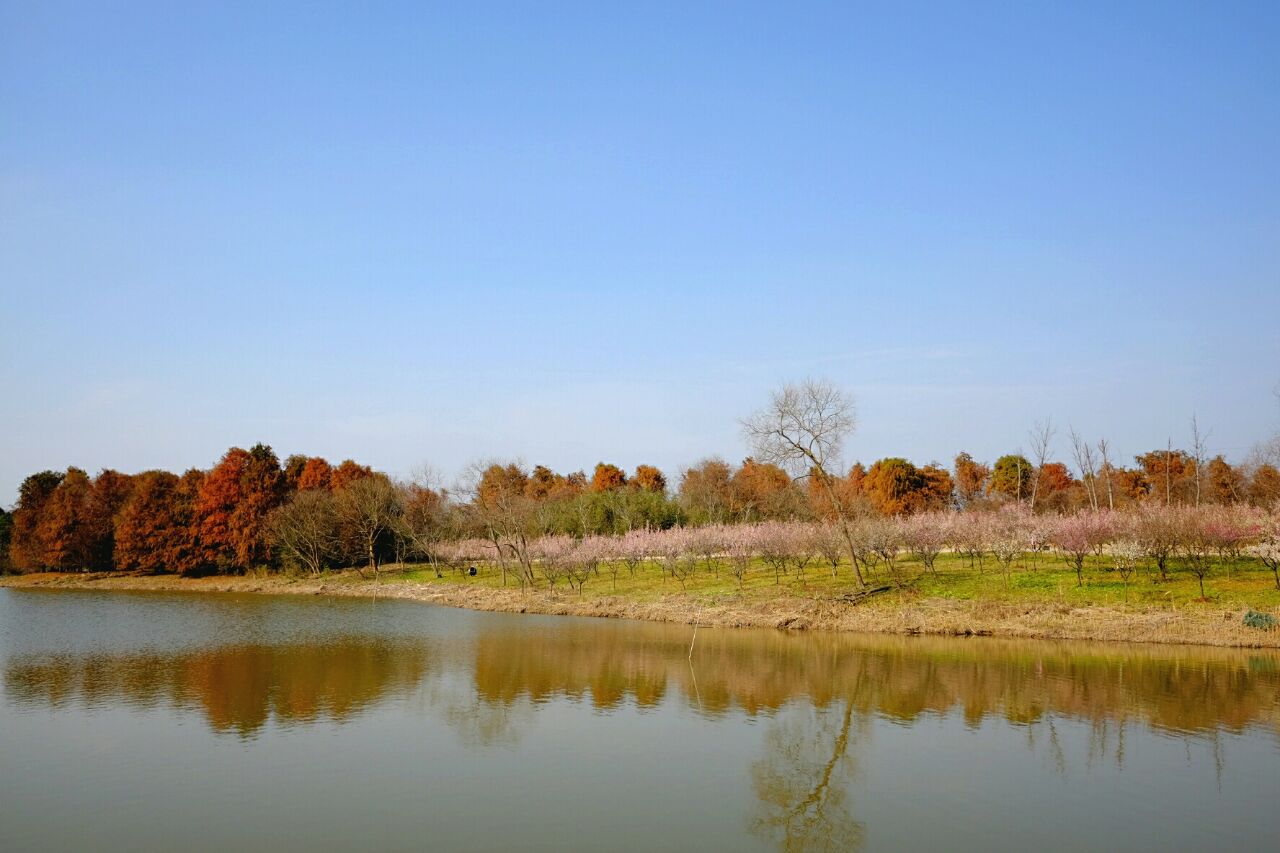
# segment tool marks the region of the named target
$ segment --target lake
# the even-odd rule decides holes
[[[414,850],[783,849],[898,850],[1148,850],[1273,849],[1280,838],[1280,655],[1269,651],[699,629],[636,622],[469,612],[394,600],[0,589],[0,801],[2,850]]]

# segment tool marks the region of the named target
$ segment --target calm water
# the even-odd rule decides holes
[[[658,849],[1073,850],[1275,849],[1280,839],[1280,656],[1270,653],[949,639],[849,637],[700,629],[690,662],[688,627],[595,620],[471,613],[408,602],[0,590],[0,850]]]

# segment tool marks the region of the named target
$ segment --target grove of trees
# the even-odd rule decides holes
[[[581,587],[605,570],[614,573],[653,563],[681,584],[699,566],[725,565],[738,581],[762,561],[778,576],[844,564],[859,585],[875,572],[893,578],[900,553],[915,555],[927,569],[944,549],[1005,566],[1022,556],[1052,549],[1065,556],[1082,584],[1088,555],[1141,553],[1162,576],[1175,564],[1203,576],[1249,550],[1276,572],[1276,508],[1280,501],[1280,453],[1261,452],[1243,466],[1207,453],[1197,427],[1191,451],[1167,446],[1136,455],[1131,466],[1117,465],[1105,440],[1090,444],[1071,431],[1072,464],[1050,458],[1054,428],[1046,421],[1031,432],[1032,458],[1015,451],[987,464],[962,451],[949,467],[893,457],[842,467],[840,454],[855,425],[853,399],[827,383],[809,382],[784,387],[742,425],[754,453],[739,464],[708,456],[670,478],[651,464],[629,472],[609,462],[568,474],[503,460],[475,464],[458,487],[444,489],[429,475],[402,482],[357,463],[295,454],[281,462],[269,446],[232,447],[208,470],[87,473],[83,468],[38,472],[24,479],[13,512],[0,511],[0,570],[135,571],[200,575],[290,568],[312,573],[348,566],[376,575],[386,562],[421,561],[436,567],[485,559],[499,567],[505,582]]]

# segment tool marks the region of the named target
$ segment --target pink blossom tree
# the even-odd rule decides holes
[[[836,525],[829,523],[821,523],[813,525],[812,532],[812,546],[830,565],[832,578],[837,578],[839,565],[843,556],[848,551],[842,531]]]
[[[737,581],[740,591],[744,589],[744,585],[752,560],[758,550],[758,532],[759,528],[757,524],[740,524],[729,527],[726,546],[729,572]]]
[[[1110,519],[1100,513],[1079,513],[1057,518],[1054,524],[1053,542],[1076,571],[1078,586],[1083,586],[1083,567],[1087,556],[1105,545],[1109,541],[1111,534]]]
[[[1265,567],[1272,571],[1277,589],[1280,589],[1280,516],[1273,515],[1267,518],[1263,527],[1259,532],[1258,540],[1250,549],[1250,553],[1261,561]]]
[[[1169,562],[1177,547],[1182,514],[1178,508],[1161,505],[1145,506],[1130,518],[1130,534],[1142,546],[1147,557],[1153,560],[1162,580],[1167,582]]]
[[[536,565],[548,584],[548,589],[554,589],[555,582],[566,574],[566,559],[574,548],[574,539],[566,535],[550,535],[531,540],[528,545],[530,560]]]
[[[947,545],[952,535],[954,517],[953,513],[931,512],[906,517],[902,524],[901,531],[902,540],[907,550],[919,559],[926,570],[936,574],[935,563],[937,557]]]

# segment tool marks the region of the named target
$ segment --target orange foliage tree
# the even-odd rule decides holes
[[[45,506],[64,477],[63,473],[47,470],[26,477],[20,487],[19,498],[13,513],[10,547],[10,562],[15,569],[26,571],[35,571],[45,567],[45,548],[39,532],[41,519]]]
[[[954,479],[956,495],[961,505],[967,507],[981,500],[986,488],[986,484],[991,475],[991,470],[989,466],[977,462],[966,452],[962,452],[954,459]]]
[[[731,473],[729,465],[721,459],[713,457],[704,460],[683,472],[678,493],[680,502],[689,518],[696,523],[710,522],[719,523],[727,520],[732,500]]]
[[[333,491],[338,492],[355,482],[373,475],[372,467],[360,465],[350,459],[342,461],[337,467],[332,470],[330,477],[330,487]]]
[[[301,491],[316,489],[331,489],[332,468],[329,463],[321,457],[311,457],[306,459],[299,473],[296,483],[296,490]]]
[[[595,466],[591,481],[591,491],[599,493],[613,491],[626,486],[627,478],[625,472],[620,468],[612,464],[601,462]]]
[[[848,516],[862,516],[870,513],[872,509],[864,489],[867,471],[861,462],[854,464],[845,476],[827,475],[833,492]],[[820,471],[811,470],[807,479],[807,495],[813,515],[820,519],[831,521],[837,519],[837,511],[831,500],[829,492],[822,479],[824,475]]]
[[[493,507],[510,502],[515,497],[525,495],[530,477],[515,463],[504,465],[494,463],[485,468],[481,474],[477,488],[477,500],[483,507]]]
[[[1221,454],[1208,461],[1207,470],[1208,500],[1224,504],[1236,503],[1247,499],[1248,489],[1244,475],[1236,468],[1228,463]]]
[[[1280,470],[1268,463],[1263,463],[1257,467],[1253,473],[1249,487],[1249,500],[1258,506],[1271,507],[1280,504]]]
[[[631,481],[635,486],[643,490],[658,493],[665,493],[667,484],[664,474],[655,466],[642,464],[637,466]]]
[[[899,515],[945,508],[950,505],[953,487],[950,474],[939,466],[931,465],[919,468],[903,458],[887,458],[876,461],[866,475],[864,490],[873,507],[883,515]]]
[[[44,548],[40,561],[43,567],[64,571],[88,568],[94,546],[89,537],[89,523],[91,491],[91,482],[86,472],[78,468],[70,467],[43,507],[37,527],[37,535]]]
[[[733,515],[743,521],[784,518],[794,515],[797,507],[796,497],[791,478],[782,468],[774,464],[757,462],[753,457],[747,457],[731,479],[731,507]]]

